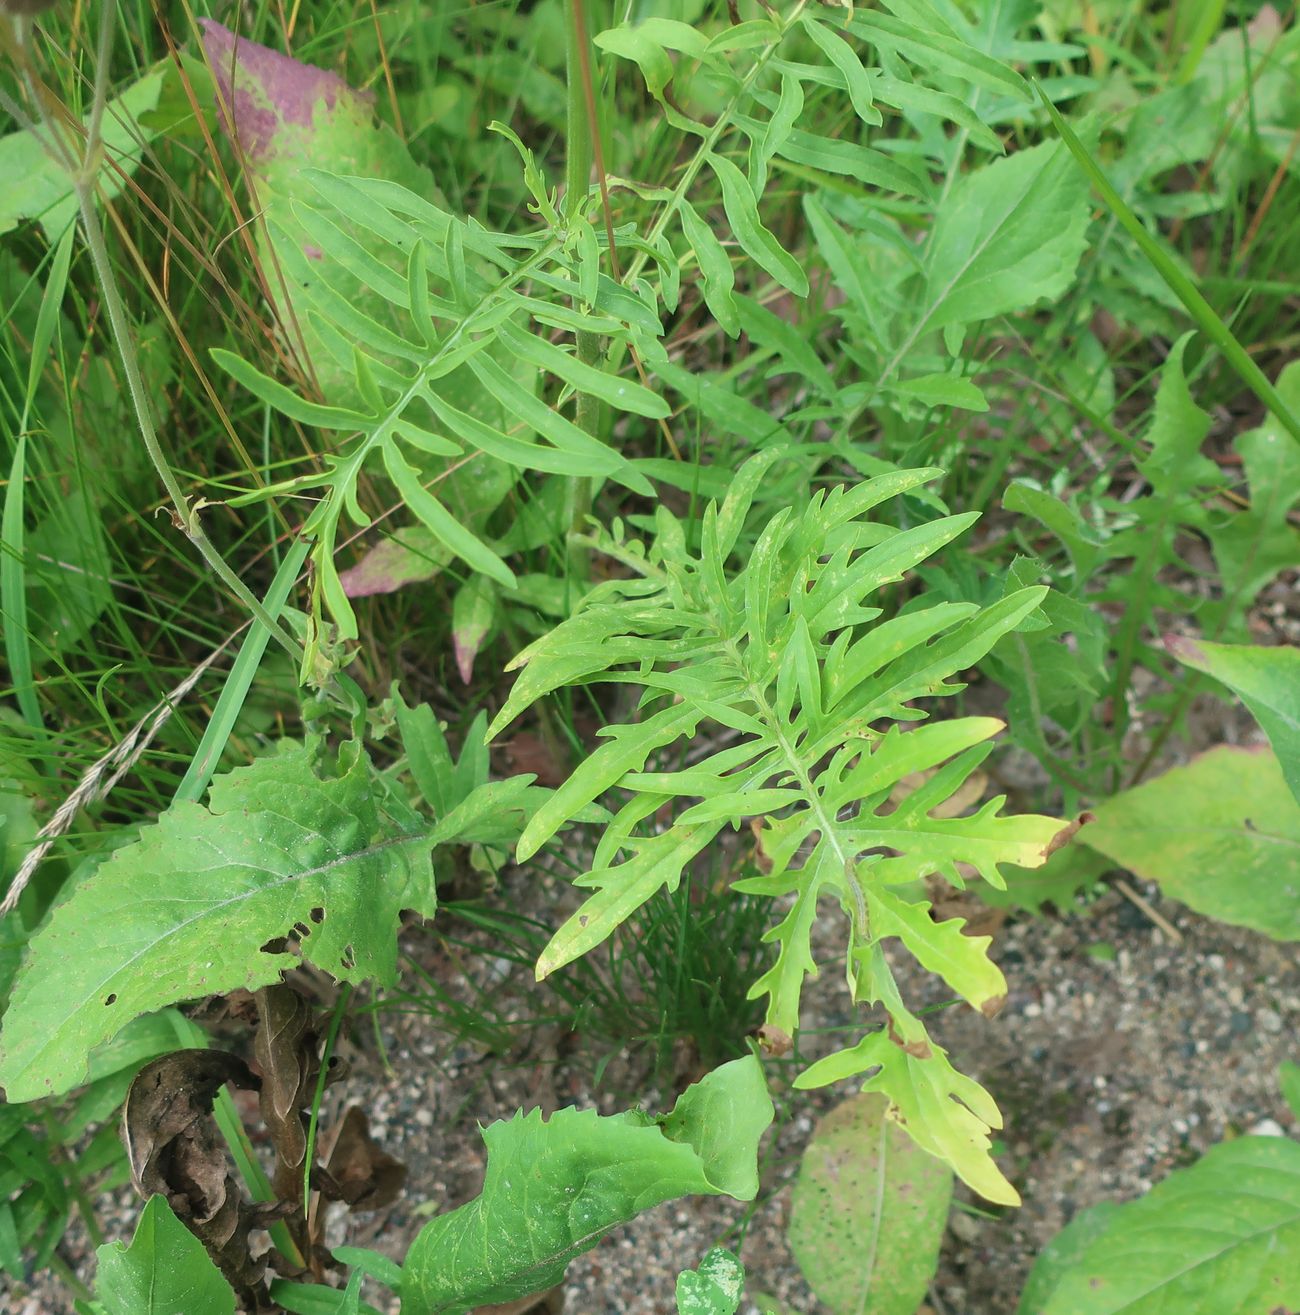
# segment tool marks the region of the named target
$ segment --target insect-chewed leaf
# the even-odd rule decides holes
[[[10,1101],[25,1101],[66,1091],[84,1078],[89,1052],[138,1015],[196,997],[267,985],[300,960],[281,945],[283,937],[298,936],[304,957],[343,981],[392,980],[396,969],[396,930],[404,907],[432,917],[436,907],[429,831],[406,832],[385,816],[363,755],[332,776],[316,775],[313,750],[293,744],[279,753],[215,779],[207,807],[180,803],[76,886],[32,943],[0,1032],[0,1077]]]

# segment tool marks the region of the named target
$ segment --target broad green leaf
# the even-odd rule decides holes
[[[108,1315],[235,1315],[235,1295],[199,1240],[177,1219],[164,1197],[156,1194],[147,1202],[129,1247],[116,1243],[99,1247],[95,1293]]]
[[[881,1031],[871,1033],[855,1046],[833,1054],[813,1064],[795,1079],[797,1089],[812,1089],[864,1073],[870,1074],[860,1090],[880,1093],[889,1099],[891,1117],[901,1124],[922,1149],[947,1162],[962,1180],[992,1203],[1018,1205],[1021,1198],[991,1158],[990,1131],[1002,1127],[1002,1118],[993,1100],[980,1085],[952,1068],[944,1051],[929,1041],[921,1028],[917,1040],[904,1044]]]
[[[180,802],[76,886],[33,940],[0,1031],[0,1079],[10,1101],[26,1101],[64,1091],[84,1080],[89,1052],[138,1015],[193,998],[267,985],[300,961],[279,939],[298,936],[304,957],[342,981],[394,980],[399,912],[408,908],[432,917],[436,904],[428,831],[406,832],[386,816],[363,755],[341,764],[337,775],[316,775],[312,750],[293,745],[214,780],[207,807]]]
[[[1021,1304],[1020,1315],[1245,1315],[1261,1315],[1300,1308],[1300,1144],[1283,1137],[1245,1137],[1213,1147],[1192,1167],[1177,1170],[1145,1196],[1115,1209],[1101,1223],[1105,1225],[1062,1272],[1053,1287],[1032,1305]]]
[[[745,1272],[743,1266],[733,1253],[716,1246],[704,1256],[696,1270],[682,1271],[677,1277],[675,1294],[678,1315],[735,1315],[739,1305],[744,1285]]]
[[[946,1165],[924,1151],[888,1117],[889,1101],[880,1095],[854,1095],[820,1119],[803,1155],[792,1198],[788,1234],[794,1257],[817,1298],[835,1315],[913,1315],[924,1299],[936,1267],[952,1193],[952,1174]]]
[[[960,409],[981,412],[989,410],[988,401],[981,390],[969,379],[947,374],[932,374],[905,380],[890,386],[890,391],[918,401],[928,406],[950,406]]]
[[[938,211],[925,257],[925,286],[919,295],[913,339],[922,332],[986,319],[1061,296],[1069,286],[1084,248],[1088,220],[1087,185],[1064,146],[1045,142],[963,175]]]
[[[70,177],[62,162],[45,150],[42,137],[25,129],[0,138],[0,177],[6,181],[0,192],[0,235],[27,219],[39,221],[48,240],[55,243],[78,216],[79,206]],[[96,182],[97,194],[110,199],[118,195],[138,167],[146,145],[155,137],[158,128],[147,126],[147,115],[157,104],[164,80],[163,68],[145,75],[105,106],[102,123],[103,155]]]
[[[1078,1262],[1090,1246],[1110,1228],[1120,1207],[1110,1202],[1101,1202],[1080,1212],[1045,1246],[1036,1259],[1025,1284],[1016,1315],[1040,1315],[1047,1301],[1062,1279]]]
[[[1142,878],[1158,882],[1163,892],[1205,915],[1234,925],[1250,927],[1278,940],[1300,940],[1300,805],[1288,788],[1276,756],[1268,750],[1222,746],[1095,807],[1094,820],[1082,828],[1077,838]]]
[[[476,1306],[513,1300],[559,1283],[571,1259],[594,1246],[607,1231],[660,1203],[688,1194],[728,1195],[751,1200],[758,1187],[756,1167],[758,1142],[774,1116],[759,1062],[751,1056],[722,1066],[684,1093],[673,1112],[659,1119],[635,1111],[611,1117],[569,1108],[544,1118],[538,1109],[484,1129],[488,1157],[483,1192],[471,1202],[426,1224],[410,1248],[403,1268],[402,1307],[410,1315],[462,1315]]]
[[[1177,660],[1218,680],[1241,698],[1267,735],[1292,793],[1300,804],[1300,649],[1292,647],[1259,647],[1218,644],[1170,634],[1165,640],[1165,646]]]

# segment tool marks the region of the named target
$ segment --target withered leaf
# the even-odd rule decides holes
[[[227,1052],[205,1049],[175,1051],[144,1066],[131,1085],[123,1110],[123,1137],[135,1186],[142,1195],[164,1194],[179,1217],[208,1218],[220,1207],[227,1164],[210,1117],[215,1093],[228,1081],[239,1088],[255,1089],[259,1082],[242,1059]]]
[[[142,1196],[164,1195],[179,1219],[200,1239],[247,1311],[273,1310],[264,1280],[266,1257],[253,1258],[249,1234],[264,1228],[287,1207],[256,1207],[245,1201],[228,1169],[227,1157],[210,1113],[218,1089],[227,1082],[246,1089],[258,1088],[258,1079],[241,1059],[225,1051],[197,1049],[174,1052],[145,1065],[132,1084],[123,1111],[123,1133],[134,1184]]]
[[[370,1136],[367,1115],[359,1106],[352,1106],[345,1113],[319,1183],[322,1194],[330,1199],[344,1201],[352,1211],[375,1210],[394,1202],[404,1186],[407,1172],[406,1166],[379,1147]]]
[[[261,989],[256,993],[259,1021],[254,1044],[254,1054],[263,1077],[259,1097],[262,1118],[272,1139],[280,1165],[289,1170],[298,1170],[305,1159],[307,1140],[302,1111],[312,1102],[318,1069],[317,1039],[311,1006],[291,987],[281,984]]]

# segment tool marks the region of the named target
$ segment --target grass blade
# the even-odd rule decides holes
[[[0,613],[4,618],[4,644],[15,694],[23,719],[36,730],[44,726],[36,691],[27,615],[25,552],[25,474],[28,420],[55,331],[66,285],[76,227],[69,227],[55,250],[37,318],[17,440],[0,522],[0,538],[3,542],[3,554],[0,558]]]
[[[245,702],[270,638],[270,633],[259,620],[254,619],[226,681],[200,743],[174,796],[173,801],[198,801],[206,791]],[[292,586],[301,570],[310,546],[308,541],[299,538],[286,554],[265,596],[263,607],[272,619],[278,620]]]

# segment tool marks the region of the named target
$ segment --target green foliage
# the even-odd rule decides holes
[[[95,1294],[104,1315],[172,1315],[181,1310],[187,1315],[235,1315],[235,1295],[201,1244],[175,1216],[164,1197],[155,1194],[146,1204],[129,1247],[118,1243],[99,1247]]]
[[[779,512],[763,529],[741,568],[728,570],[756,487],[783,452],[773,448],[741,469],[725,502],[705,509],[699,554],[690,551],[682,524],[661,506],[653,544],[604,542],[636,574],[593,589],[574,617],[522,652],[512,665],[523,668],[491,734],[552,689],[589,680],[634,681],[646,690],[640,720],[606,728],[605,741],[535,813],[519,838],[518,855],[523,862],[586,806],[617,785],[632,794],[605,830],[582,885],[594,891],[538,958],[539,978],[592,949],[658,890],[675,888],[684,869],[731,823],[763,816],[762,851],[770,872],[735,884],[738,890],[794,902],[767,938],[777,943],[777,960],[752,989],[768,998],[767,1024],[788,1037],[797,1030],[803,979],[817,970],[808,941],[820,898],[834,897],[848,920],[844,966],[856,1001],[884,1002],[903,1041],[885,1043],[881,1062],[947,1070],[920,1021],[903,1006],[880,944],[895,936],[974,1007],[993,1013],[1005,994],[1005,982],[986,954],[988,939],[962,936],[960,920],[936,925],[908,887],[935,872],[961,884],[956,864],[967,863],[992,885],[1001,886],[999,863],[1040,864],[1061,825],[1047,817],[1002,818],[995,800],[970,817],[935,818],[931,813],[975,770],[1000,722],[968,718],[881,733],[877,722],[919,720],[913,700],[957,692],[951,680],[1034,610],[1044,591],[1026,588],[983,611],[970,606],[916,606],[879,624],[885,587],[968,528],[971,516],[950,516],[903,531],[863,519],[870,509],[921,485],[933,471],[900,472],[815,496],[800,516]],[[909,1130],[987,1192],[1006,1200],[1015,1195],[983,1154],[980,1127],[997,1121],[992,1102],[980,1091],[977,1115],[937,1094],[908,1115]],[[648,759],[711,723],[737,734],[732,742],[682,771],[647,771]],[[929,782],[892,808],[890,793],[905,776],[940,767]],[[638,824],[678,799],[695,800],[662,829],[642,830]],[[843,1067],[848,1051],[835,1058],[838,1079],[871,1066]]]
[[[26,220],[38,220],[50,240],[56,242],[76,219],[78,206],[70,171],[42,134],[26,129],[0,138],[0,175],[12,181],[0,197],[0,235]],[[140,163],[141,153],[158,129],[149,122],[149,113],[156,108],[166,73],[161,69],[147,73],[105,107],[103,132],[104,156],[96,183],[102,196],[116,197]]]
[[[523,780],[488,787],[431,825],[377,786],[365,755],[353,744],[332,764],[310,746],[284,745],[281,752],[216,779],[206,807],[182,802],[77,885],[34,941],[3,1022],[0,1076],[11,1102],[64,1092],[85,1078],[88,1053],[140,1014],[195,997],[270,984],[299,961],[284,938],[295,938],[301,954],[342,981],[395,980],[398,915],[406,907],[431,917],[437,907],[430,853],[436,844],[474,837],[493,815],[521,807]]]
[[[1093,819],[1079,832],[1079,840],[1143,878],[1157,881],[1164,892],[1204,914],[1285,941],[1300,939],[1300,906],[1293,896],[1300,879],[1300,807],[1288,787],[1277,759],[1270,750],[1222,746],[1097,806]]]
[[[792,1251],[813,1292],[834,1315],[867,1310],[884,1315],[915,1315],[933,1276],[946,1226],[953,1179],[947,1167],[922,1151],[889,1117],[890,1103],[883,1097],[861,1094],[841,1104],[819,1122],[806,1149],[794,1190],[788,1231]]]
[[[714,1247],[704,1257],[696,1270],[685,1270],[677,1276],[675,1295],[678,1315],[734,1315],[739,1306],[746,1272],[738,1259],[728,1250]]]
[[[53,847],[0,934],[0,1078],[13,1102],[87,1086],[58,1105],[0,1114],[0,1264],[14,1278],[49,1258],[72,1207],[122,1177],[111,1116],[139,1064],[205,1037],[169,1004],[275,982],[304,960],[340,982],[384,985],[363,1009],[418,1003],[504,1052],[529,1021],[485,988],[422,978],[396,987],[400,915],[435,913],[434,872],[485,877],[468,942],[490,962],[536,960],[575,1027],[606,1050],[654,1041],[661,1076],[681,1035],[704,1066],[734,1055],[765,1011],[764,1046],[784,1054],[837,913],[851,1006],[888,1021],[796,1075],[795,1089],[855,1079],[876,1157],[857,1180],[861,1127],[826,1192],[896,1201],[851,1231],[873,1258],[830,1303],[916,1306],[953,1170],[992,1201],[1018,1199],[992,1158],[997,1106],[936,1044],[889,968],[895,940],[955,996],[992,1015],[1007,992],[987,939],[934,915],[936,878],[1018,907],[1064,911],[1118,861],[1202,911],[1293,939],[1296,721],[1288,649],[1250,650],[1261,594],[1300,559],[1300,366],[1281,366],[1293,349],[1297,31],[1269,9],[902,0],[863,9],[653,0],[585,44],[579,3],[524,6],[335,8],[245,9],[237,27],[161,33],[104,7],[103,45],[75,6],[3,23],[0,233],[0,428],[5,476],[0,594],[11,709],[0,720],[0,803],[5,883],[44,829]],[[273,1299],[287,1310],[359,1313],[362,1273],[440,1311],[535,1291],[617,1221],[681,1191],[754,1196],[757,1140],[771,1113],[755,1060],[718,1069],[666,1116],[527,1115],[492,1128],[485,1195],[426,1228],[406,1275],[359,1251],[346,1289],[305,1281],[319,1241],[274,1224]],[[1078,1217],[1034,1271],[1022,1312],[1214,1307],[1261,1271],[1247,1239],[1177,1275],[1100,1209]],[[1117,795],[1165,754],[1198,687],[1158,641],[1173,627],[1204,635],[1172,650],[1248,702],[1283,760],[1226,748]],[[106,1249],[97,1311],[143,1307],[131,1292],[192,1270],[199,1244],[153,1202],[131,1250]],[[558,930],[544,907],[502,910],[495,875],[516,840],[518,859],[578,864],[586,901]],[[96,131],[88,145],[108,236],[75,233],[71,180],[37,141],[52,120]],[[554,793],[494,777],[482,707],[539,719],[500,748],[517,761],[532,735]],[[734,1312],[743,1275],[720,1251],[678,1279],[680,1310]],[[323,1056],[304,1012],[274,1079],[284,1136]],[[987,802],[983,764],[1001,723],[1050,783]],[[229,1099],[217,1117],[253,1196],[274,1198]],[[807,1254],[842,1227],[813,1202],[811,1157],[794,1220]],[[899,1166],[934,1187],[911,1261],[896,1261],[912,1191]],[[1200,1240],[1208,1209],[1163,1187],[1151,1232],[1192,1219]],[[1096,816],[1076,842],[1038,810]],[[508,696],[494,679],[506,644],[523,670]],[[558,837],[574,822],[599,826],[593,852]],[[1134,1273],[1155,1286],[1104,1305]],[[155,517],[161,475],[177,517]],[[315,693],[299,707],[289,661]]]
[[[570,1259],[595,1245],[608,1230],[648,1208],[687,1193],[723,1194],[751,1201],[759,1188],[754,1166],[758,1141],[774,1115],[758,1061],[750,1056],[720,1067],[682,1095],[672,1112],[659,1118],[636,1112],[605,1118],[592,1111],[562,1110],[545,1120],[538,1110],[485,1128],[488,1162],[482,1194],[464,1206],[425,1225],[407,1253],[402,1282],[403,1309],[415,1315],[461,1315],[479,1305],[509,1301],[559,1283]]]
[[[1179,636],[1167,636],[1165,643],[1172,655],[1185,665],[1208,674],[1226,686],[1244,702],[1267,735],[1291,791],[1300,803],[1300,650],[1288,647],[1264,648],[1198,642]]]
[[[4,1192],[0,1210],[0,1268],[13,1281],[21,1280],[25,1272],[24,1257],[32,1257],[38,1267],[46,1264],[60,1241],[71,1211],[70,1193],[65,1179],[52,1159],[50,1144],[25,1127],[22,1111],[7,1107],[0,1110],[0,1192]]]
[[[1103,1213],[1091,1212],[1072,1225],[1055,1251],[1049,1247],[1031,1275],[1018,1315],[1151,1315],[1173,1309],[1192,1315],[1244,1315],[1296,1306],[1300,1294],[1300,1145],[1283,1137],[1246,1137],[1211,1148],[1193,1167],[1177,1170],[1145,1197]]]

